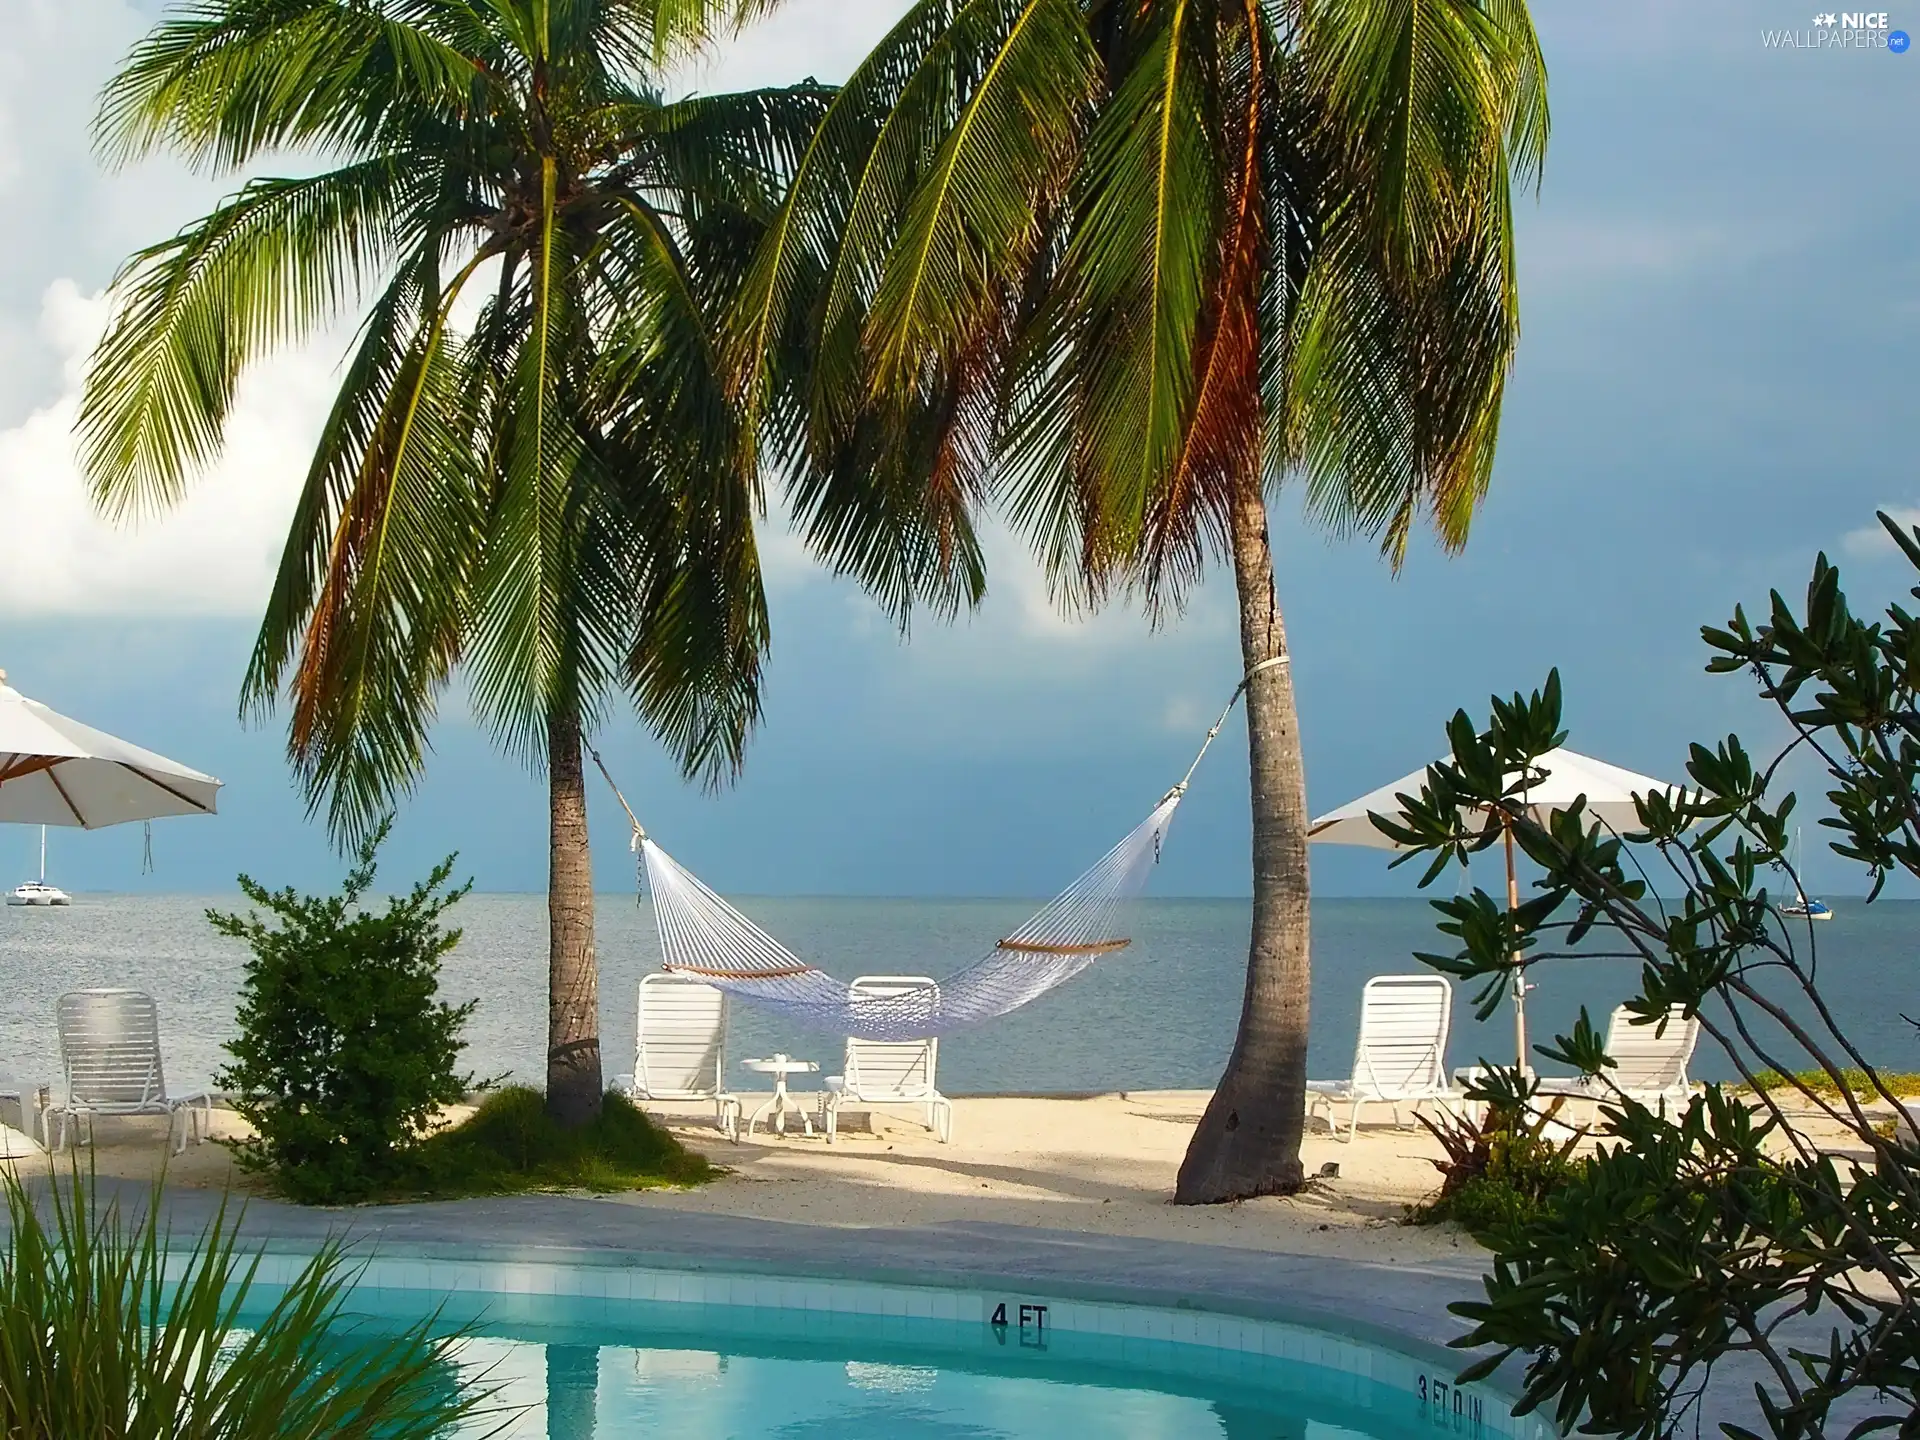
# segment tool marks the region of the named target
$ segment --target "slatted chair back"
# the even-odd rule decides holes
[[[662,973],[646,975],[639,984],[638,997],[635,1085],[639,1097],[660,1100],[714,1099],[725,1089],[724,1048],[728,1014],[727,997],[720,989],[688,977]]]
[[[1354,1091],[1368,1099],[1413,1100],[1446,1090],[1448,1084],[1445,1061],[1452,991],[1446,978],[1436,975],[1377,976],[1365,983],[1353,1078]]]
[[[1605,1044],[1607,1053],[1617,1064],[1605,1072],[1606,1079],[1630,1096],[1684,1091],[1688,1086],[1687,1065],[1696,1046],[1700,1029],[1698,1017],[1686,1018],[1681,1007],[1673,1007],[1665,1024],[1632,1024],[1632,1015],[1624,1005],[1612,1011]]]
[[[849,1036],[844,1059],[846,1094],[865,1101],[924,1101],[936,1093],[938,1039],[931,1037],[902,1042],[884,1042]],[[933,979],[923,976],[874,975],[857,977],[849,985],[850,1002],[856,1014],[861,1001],[868,998],[893,1002],[903,996],[923,998],[930,1016],[939,1004],[939,987]]]
[[[150,994],[126,989],[100,989],[70,992],[57,1001],[57,1025],[68,1097],[72,1106],[104,1112],[165,1110],[166,1092],[161,1058],[157,1004]]]

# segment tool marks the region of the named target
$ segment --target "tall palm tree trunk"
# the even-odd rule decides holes
[[[550,804],[550,888],[549,1050],[547,1064],[547,1113],[568,1129],[585,1124],[599,1117],[603,1093],[598,1024],[598,979],[595,953],[592,872],[587,827],[581,732],[578,717],[569,711],[551,715],[548,724]]]
[[[1254,670],[1262,661],[1287,655],[1282,615],[1278,606],[1263,494],[1257,476],[1242,484],[1231,508],[1230,533],[1241,619],[1242,658],[1250,677],[1246,695],[1251,775],[1253,888],[1252,926],[1246,987],[1237,1038],[1223,1076],[1191,1141],[1176,1182],[1176,1203],[1217,1203],[1256,1195],[1291,1193],[1301,1187],[1310,983],[1307,812],[1303,761],[1290,664]]]

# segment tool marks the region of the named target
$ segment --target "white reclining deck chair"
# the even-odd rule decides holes
[[[952,1140],[952,1103],[936,1089],[937,1037],[901,1042],[883,1042],[848,1036],[842,1075],[826,1077],[819,1104],[829,1144],[837,1134],[837,1112],[844,1103],[925,1105],[927,1126],[943,1143]],[[848,985],[851,1003],[857,1007],[862,998],[890,999],[924,992],[931,1012],[940,997],[937,982],[925,976],[859,976]]]
[[[1417,1109],[1421,1103],[1434,1102],[1456,1112],[1463,1096],[1449,1085],[1445,1064],[1452,992],[1450,983],[1440,975],[1375,976],[1364,985],[1358,1038],[1352,1080],[1308,1083],[1308,1117],[1324,1112],[1330,1130],[1338,1137],[1336,1106],[1350,1106],[1346,1140],[1352,1140],[1362,1104],[1380,1103],[1392,1106],[1396,1126],[1402,1104]]]
[[[617,1078],[615,1086],[637,1099],[661,1101],[710,1101],[715,1105],[717,1126],[728,1139],[737,1141],[741,1104],[724,1086],[724,1047],[728,1015],[727,995],[718,989],[695,979],[668,973],[644,975],[638,988],[635,1073]]]
[[[1604,1101],[1622,1096],[1659,1112],[1670,1102],[1684,1108],[1694,1089],[1686,1070],[1701,1032],[1698,1017],[1686,1018],[1681,1006],[1672,1007],[1664,1024],[1637,1024],[1624,1004],[1611,1012],[1604,1050],[1617,1063],[1600,1077],[1549,1077],[1539,1081],[1538,1095]]]
[[[173,1154],[182,1153],[189,1138],[200,1144],[211,1128],[212,1102],[209,1091],[169,1096],[163,1075],[156,1001],[144,992],[121,989],[98,989],[66,993],[57,1001],[57,1023],[66,1092],[48,1109],[47,1124],[50,1132],[58,1120],[56,1149],[70,1142],[69,1125],[75,1120],[83,1121],[89,1142],[95,1116],[168,1116]]]

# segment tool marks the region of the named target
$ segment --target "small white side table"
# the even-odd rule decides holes
[[[0,1076],[0,1101],[11,1101],[17,1104],[21,1113],[21,1131],[0,1125],[0,1158],[16,1158],[23,1155],[41,1153],[46,1139],[45,1115],[50,1103],[51,1090],[48,1085],[23,1081],[10,1076]],[[29,1141],[31,1148],[21,1148],[15,1137]]]
[[[772,1098],[757,1108],[749,1119],[748,1132],[750,1136],[761,1118],[769,1115],[769,1127],[784,1136],[786,1118],[789,1113],[799,1114],[809,1138],[813,1133],[811,1118],[805,1107],[794,1102],[788,1091],[786,1078],[791,1074],[818,1072],[817,1063],[792,1058],[779,1052],[770,1058],[748,1059],[742,1062],[745,1068],[755,1072],[774,1076],[775,1088]]]

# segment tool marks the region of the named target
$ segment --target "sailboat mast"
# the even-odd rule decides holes
[[[41,827],[40,846],[40,880],[44,885],[46,877],[46,834],[47,828],[43,823]]]

